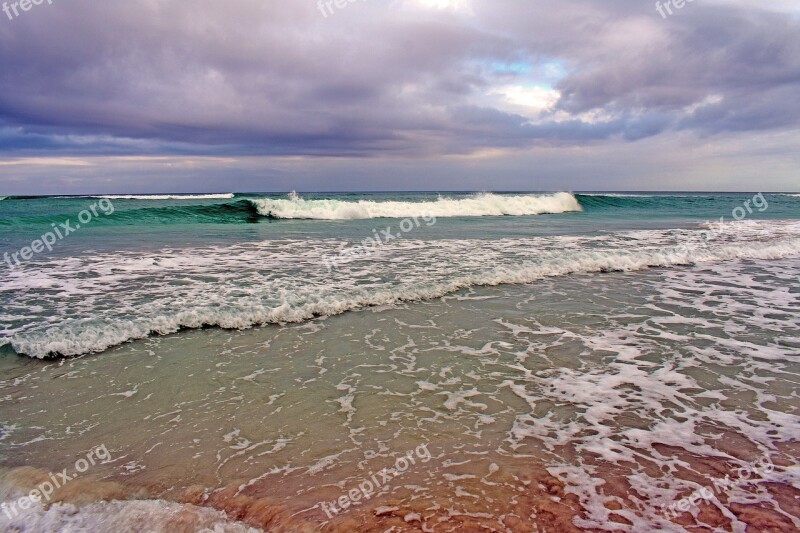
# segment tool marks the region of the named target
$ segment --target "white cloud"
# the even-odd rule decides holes
[[[411,0],[407,4],[411,4],[412,7],[419,7],[427,9],[442,11],[453,11],[472,15],[474,13],[470,4],[470,0]]]
[[[705,98],[701,101],[693,104],[684,108],[684,113],[687,115],[692,115],[702,108],[719,104],[723,102],[724,97],[720,95],[712,95]]]
[[[500,95],[504,100],[504,106],[510,110],[526,115],[537,114],[551,110],[559,100],[560,96],[559,91],[553,89],[536,86],[507,85],[498,87],[491,91],[490,95]]]

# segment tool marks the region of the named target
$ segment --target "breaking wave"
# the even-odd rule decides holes
[[[441,218],[450,217],[515,216],[547,214],[582,211],[581,205],[573,194],[563,192],[549,195],[522,195],[510,196],[487,193],[482,193],[466,198],[452,198],[440,197],[434,201],[413,202],[395,201],[374,201],[370,200],[348,201],[333,199],[321,199],[305,200],[293,192],[288,199],[251,199],[261,215],[278,219],[348,220],[380,218],[433,217]]]
[[[171,334],[186,328],[195,329],[210,326],[232,329],[244,329],[258,325],[302,322],[319,316],[331,316],[362,308],[433,299],[470,287],[529,283],[545,278],[581,273],[641,270],[651,268],[740,259],[771,260],[800,254],[800,238],[792,237],[763,242],[729,243],[701,248],[642,246],[609,249],[603,248],[553,249],[530,254],[528,260],[501,263],[488,254],[471,265],[470,250],[479,251],[481,244],[476,241],[462,241],[457,249],[438,250],[435,257],[425,258],[422,251],[408,251],[408,257],[432,263],[455,257],[444,272],[429,271],[422,277],[402,283],[395,282],[367,285],[342,283],[322,277],[318,280],[306,279],[303,284],[287,288],[266,284],[243,291],[229,289],[223,284],[215,283],[192,295],[188,294],[164,308],[153,308],[147,300],[131,309],[127,315],[75,318],[45,326],[37,326],[12,333],[0,342],[8,342],[17,353],[39,358],[97,353],[131,340],[145,338],[154,334]],[[162,265],[171,264],[184,273],[187,265],[200,260],[195,258],[172,259],[164,258]],[[538,244],[526,241],[516,244],[518,250],[530,250]],[[258,262],[256,255],[246,261]],[[419,269],[433,268],[421,264]]]
[[[292,192],[288,197],[268,197],[258,194],[131,195],[72,196],[66,197],[0,196],[0,200],[18,201],[59,202],[49,209],[47,204],[29,210],[17,209],[0,218],[0,226],[51,223],[55,211],[68,215],[87,207],[81,203],[71,207],[65,201],[85,202],[85,198],[103,198],[122,202],[112,217],[103,220],[103,225],[138,224],[205,223],[228,224],[256,223],[266,220],[362,220],[379,218],[525,216],[548,214],[610,211],[615,215],[625,212],[642,216],[683,214],[693,219],[698,212],[731,213],[731,208],[743,202],[744,196],[727,196],[619,193],[574,193],[561,192],[542,194],[512,194],[482,193],[434,197],[429,195],[422,199],[405,197],[399,200],[360,198],[344,195],[315,196],[304,198]],[[800,195],[785,193],[778,195],[768,195],[770,214],[775,217],[794,216]]]

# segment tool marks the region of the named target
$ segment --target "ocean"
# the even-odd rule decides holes
[[[800,530],[800,395],[800,195],[771,193],[324,193],[0,197],[0,501],[0,531],[595,531]],[[74,473],[46,498],[25,508],[21,499],[59,472]],[[77,462],[101,446],[105,454],[80,469]]]

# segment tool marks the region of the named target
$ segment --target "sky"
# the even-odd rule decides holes
[[[46,0],[24,12],[15,0],[0,11],[0,195],[175,192],[486,190],[504,191],[613,190],[800,191],[800,0],[695,0],[677,8],[672,2],[641,0],[339,0],[124,0]]]

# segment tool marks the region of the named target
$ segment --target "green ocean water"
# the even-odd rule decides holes
[[[114,208],[113,216],[98,216],[93,219],[91,236],[76,232],[75,239],[91,239],[101,246],[124,248],[129,241],[114,236],[134,237],[133,245],[138,247],[135,234],[153,236],[171,244],[178,237],[188,243],[229,242],[236,239],[276,239],[296,236],[357,238],[375,227],[370,218],[303,218],[302,208],[288,219],[260,211],[255,200],[286,201],[286,194],[224,194],[220,195],[169,195],[107,196]],[[732,211],[752,199],[755,193],[579,193],[574,196],[583,210],[579,212],[556,212],[545,218],[532,215],[474,217],[456,208],[433,230],[426,233],[425,238],[471,237],[477,228],[485,238],[560,233],[566,234],[603,229],[639,229],[720,219],[734,220]],[[51,223],[76,218],[81,211],[100,201],[103,197],[30,197],[8,196],[0,204],[0,242],[5,249],[50,230]],[[357,204],[361,202],[398,202],[408,204],[411,213],[413,205],[436,201],[442,197],[457,200],[473,198],[481,193],[301,193],[301,198],[309,203],[330,201],[329,215],[335,216],[335,205]],[[800,194],[764,194],[768,209],[753,208],[745,213],[747,219],[780,219],[800,217]],[[501,197],[513,197],[521,193],[495,193]],[[311,206],[306,206],[309,216],[325,216],[311,213]],[[401,208],[394,218],[404,218]]]

